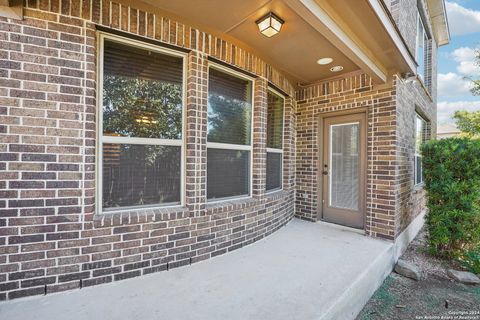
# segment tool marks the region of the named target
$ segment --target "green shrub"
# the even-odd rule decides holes
[[[427,206],[429,210],[426,216],[426,225],[428,236],[429,250],[434,254],[441,257],[458,259],[463,265],[476,272],[480,273],[480,140],[474,140],[466,138],[451,138],[442,140],[432,140],[422,146],[424,178],[427,195]]]
[[[465,267],[471,271],[477,274],[480,274],[480,248],[476,248],[471,250],[468,250],[463,253],[462,252],[458,258],[457,258],[460,263]]]

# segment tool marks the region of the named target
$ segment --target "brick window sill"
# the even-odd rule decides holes
[[[290,192],[282,189],[266,193],[264,199],[257,199],[252,197],[235,199],[228,200],[211,203],[206,204],[207,213],[209,214],[222,212],[227,211],[232,211],[244,209],[252,207],[261,203],[266,202],[276,201],[282,199],[289,196]]]
[[[192,213],[185,207],[177,206],[175,207],[166,207],[144,208],[94,214],[93,221],[95,228],[102,228],[119,226],[123,226],[173,220],[192,217]],[[212,214],[224,212],[236,211],[253,207],[263,202],[277,201],[285,198],[289,196],[291,192],[284,190],[278,190],[266,194],[263,200],[250,197],[221,201],[213,203],[206,203],[207,214]]]
[[[233,199],[222,201],[215,202],[206,204],[206,208],[208,213],[214,213],[226,211],[231,211],[248,208],[253,206],[257,204],[260,200],[250,197],[245,197],[243,198]]]
[[[265,197],[266,195],[267,200],[277,200],[286,197],[291,193],[283,189],[281,189],[279,190],[271,191],[267,193],[266,193]]]
[[[93,218],[94,226],[96,228],[129,225],[174,220],[189,217],[189,210],[185,207],[175,206],[177,207],[167,207],[145,208],[134,209],[126,211],[108,212],[100,214],[95,214]]]

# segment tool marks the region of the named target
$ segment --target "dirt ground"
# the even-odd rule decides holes
[[[412,280],[393,273],[389,276],[360,313],[356,320],[371,320],[420,319],[457,319],[480,320],[480,285],[473,286],[460,284],[449,279],[445,272],[448,267],[461,268],[451,263],[433,258],[426,253],[425,232],[422,230],[417,237],[410,245],[402,258],[418,266],[422,273],[422,280],[418,281]]]

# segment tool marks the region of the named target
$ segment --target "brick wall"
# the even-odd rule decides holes
[[[330,81],[308,87],[297,92],[297,172],[296,215],[303,219],[315,221],[320,219],[318,198],[319,184],[322,180],[318,170],[319,159],[318,134],[319,116],[328,112],[349,110],[357,108],[367,108],[367,121],[368,125],[367,140],[367,178],[366,221],[365,227],[366,233],[372,236],[388,239],[394,239],[396,207],[395,176],[396,167],[395,92],[394,84],[386,85],[379,87],[374,86],[372,81],[366,74],[359,74],[343,79]]]
[[[265,194],[265,152],[266,90],[269,81],[288,94],[293,94],[293,88],[285,77],[254,55],[221,39],[158,15],[108,1],[43,1],[28,0],[23,21],[0,19],[0,212],[0,300],[55,292],[119,280],[186,265],[237,249],[269,235],[291,219],[294,211],[295,139],[296,104],[294,98],[287,98],[285,106],[284,169],[283,191]],[[190,50],[188,55],[185,129],[186,144],[185,207],[132,210],[113,213],[95,214],[96,76],[96,25],[117,29],[144,38]],[[240,68],[256,76],[253,135],[254,153],[252,198],[212,204],[206,202],[206,153],[208,62],[209,56]]]
[[[297,92],[297,172],[296,215],[301,218],[313,221],[321,220],[318,193],[322,177],[318,171],[319,157],[318,129],[320,116],[330,112],[366,108],[368,121],[367,144],[367,195],[365,232],[371,236],[394,240],[419,213],[425,209],[425,193],[422,186],[414,186],[415,123],[417,112],[429,121],[429,132],[436,132],[436,107],[423,85],[417,81],[407,83],[395,76],[391,83],[375,87],[367,75],[361,74],[349,78],[331,81],[308,87]]]
[[[414,178],[415,118],[417,112],[428,121],[428,131],[431,138],[435,137],[436,127],[437,65],[437,46],[433,36],[427,44],[427,53],[425,57],[425,74],[423,84],[421,80],[408,83],[399,80],[397,90],[397,130],[398,142],[397,151],[399,164],[398,173],[398,210],[396,226],[396,233],[402,232],[416,216],[425,209],[425,193],[421,186],[414,187]],[[431,35],[433,33],[426,1],[408,0],[390,0],[389,7],[395,21],[413,56],[415,56],[417,16],[417,8],[420,8],[425,16],[424,26]]]
[[[377,90],[364,75],[326,82],[297,91],[298,108],[297,179],[296,213],[299,217],[309,220],[320,220],[317,200],[318,182],[322,180],[317,171],[318,161],[317,131],[319,114],[332,111],[363,107],[368,108],[368,172],[366,223],[366,232],[373,236],[393,239],[401,233],[415,217],[425,209],[425,193],[422,186],[414,186],[415,122],[416,113],[422,115],[428,122],[428,130],[430,138],[435,137],[436,127],[437,64],[437,46],[433,38],[427,45],[427,54],[424,61],[426,72],[424,80],[406,81],[395,75],[391,84],[381,90]],[[387,0],[386,4],[391,12],[400,32],[413,56],[415,56],[417,21],[417,0]],[[433,34],[426,4],[423,0],[421,6],[427,19],[425,27]]]
[[[434,138],[436,130],[436,100],[431,97],[427,88],[418,81],[407,83],[399,80],[397,88],[397,106],[396,110],[398,143],[397,147],[398,167],[398,210],[396,228],[398,233],[404,230],[412,220],[426,208],[425,203],[426,194],[422,186],[415,186],[414,179],[415,135],[415,128],[416,114],[418,114],[427,120],[427,138]],[[432,83],[432,90],[436,90],[436,85]]]
[[[416,37],[417,27],[417,0],[386,0],[391,2],[389,6],[392,16],[396,23],[399,31],[406,43],[408,48],[415,58]]]
[[[406,83],[395,75],[387,85],[375,86],[367,75],[360,74],[309,86],[296,91],[282,74],[248,51],[214,36],[147,10],[140,10],[106,0],[28,0],[23,21],[0,19],[0,176],[0,300],[54,292],[114,281],[185,265],[213,257],[249,244],[273,232],[290,220],[294,213],[306,220],[318,220],[318,169],[317,119],[321,113],[364,107],[368,113],[366,233],[375,237],[394,239],[423,208],[424,192],[413,186],[414,115],[416,109],[430,120],[430,130],[434,133],[436,112],[434,106],[436,91],[436,58],[427,62],[429,73],[423,86],[418,82]],[[96,26],[109,28],[163,44],[189,50],[187,58],[185,115],[185,207],[135,210],[95,215],[96,89]],[[208,58],[214,58],[246,71],[256,77],[254,84],[252,198],[214,204],[206,202],[206,155]],[[283,191],[265,194],[266,92],[269,82],[286,93],[283,154]],[[393,16],[409,16],[406,0],[391,0]],[[411,46],[411,19],[400,28]],[[433,41],[429,46],[435,58],[436,46]]]

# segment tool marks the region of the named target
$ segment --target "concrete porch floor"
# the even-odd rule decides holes
[[[189,266],[113,283],[68,292],[9,301],[0,303],[0,318],[5,320],[56,319],[140,319],[144,320],[153,319],[303,319],[353,319],[391,270],[393,263],[393,244],[364,236],[353,231],[322,223],[313,223],[294,219],[284,227],[265,239],[230,253]]]

